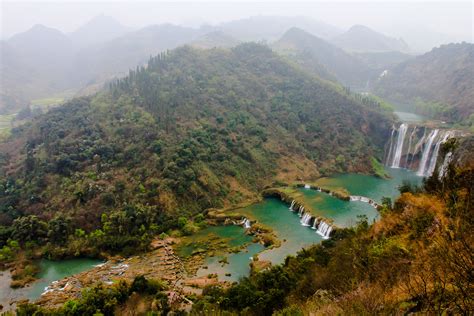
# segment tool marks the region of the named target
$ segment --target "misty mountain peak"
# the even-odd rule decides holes
[[[12,46],[18,49],[25,50],[33,50],[38,49],[37,45],[41,44],[42,45],[47,44],[56,48],[59,47],[56,45],[63,46],[69,44],[69,40],[67,36],[57,29],[51,28],[41,24],[36,24],[28,30],[24,32],[16,34],[7,41]]]
[[[408,45],[402,39],[398,39],[384,35],[384,34],[377,32],[366,26],[357,24],[353,26],[346,32],[334,38],[332,42],[342,48],[349,51],[356,52],[383,52],[394,51],[405,52],[409,51]]]
[[[24,32],[15,35],[9,40],[14,40],[18,38],[21,38],[25,36],[38,35],[43,36],[48,34],[53,35],[60,36],[64,36],[64,34],[60,31],[56,29],[48,27],[42,24],[35,24],[28,30]]]
[[[72,33],[70,35],[76,46],[88,46],[94,44],[103,42],[119,37],[131,31],[131,28],[125,26],[111,16],[107,16],[103,14],[101,14],[94,17],[85,24]]]

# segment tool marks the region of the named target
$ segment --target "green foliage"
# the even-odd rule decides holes
[[[374,170],[374,174],[379,177],[382,178],[386,178],[387,176],[384,166],[376,159],[377,158],[372,157],[371,158],[372,169]]]
[[[36,242],[40,242],[46,238],[47,234],[47,223],[40,220],[37,216],[31,215],[18,218],[13,222],[12,237],[16,240],[20,241],[21,243],[25,243],[29,241]]]
[[[166,301],[166,295],[162,292],[165,288],[160,282],[153,280],[149,280],[142,276],[137,276],[130,286],[124,281],[120,281],[116,284],[106,287],[101,283],[93,287],[84,289],[79,299],[67,301],[63,306],[58,309],[45,309],[33,304],[22,304],[17,307],[17,315],[23,315],[27,316],[34,315],[75,316],[90,315],[115,315],[115,308],[126,302],[132,293],[136,292],[145,295],[153,296],[161,300],[161,307],[159,311],[168,312],[169,308]]]
[[[299,252],[296,257],[287,257],[283,265],[273,267],[267,271],[253,274],[227,289],[211,287],[203,291],[203,299],[194,306],[196,311],[222,310],[252,315],[298,315],[301,311],[298,306],[305,306],[304,311],[317,313],[321,311],[344,315],[361,314],[366,315],[399,313],[403,305],[404,312],[444,314],[449,310],[459,314],[469,313],[474,303],[469,297],[472,273],[472,262],[466,259],[472,254],[472,185],[474,177],[472,164],[462,168],[458,166],[441,180],[441,184],[434,189],[427,183],[420,189],[405,183],[402,190],[408,193],[395,202],[396,213],[392,211],[392,201],[388,198],[383,198],[383,218],[373,227],[368,224],[366,217],[360,217],[356,227],[335,231],[331,239]],[[455,155],[471,150],[474,144],[472,140],[463,142],[466,147],[460,152],[456,149]],[[440,199],[447,203],[439,207]],[[472,163],[472,157],[467,156],[466,160]],[[431,177],[438,179],[437,174]]]
[[[146,294],[153,295],[165,289],[165,286],[159,282],[154,280],[148,280],[143,276],[136,276],[130,287],[130,291],[132,292],[136,292]]]
[[[20,249],[19,244],[17,241],[13,240],[9,240],[7,244],[0,248],[0,262],[4,262],[13,260],[16,254],[17,254]]]
[[[302,316],[304,315],[300,308],[297,306],[289,306],[291,307],[287,307],[273,314],[273,315],[278,316]]]
[[[0,174],[5,174],[7,165],[21,162],[9,178],[0,179],[0,233],[2,246],[11,237],[22,242],[33,241],[40,245],[48,244],[50,254],[96,254],[100,251],[128,254],[146,249],[153,236],[177,227],[185,234],[192,234],[203,219],[196,215],[209,208],[219,208],[226,204],[242,202],[246,197],[235,190],[236,184],[254,194],[263,189],[277,172],[278,160],[285,157],[303,157],[312,161],[325,173],[372,169],[367,157],[374,156],[386,140],[379,137],[389,126],[389,119],[381,113],[379,106],[368,106],[335,86],[322,82],[274,53],[266,46],[253,43],[241,45],[231,50],[199,50],[183,47],[150,59],[147,68],[141,67],[124,78],[112,83],[109,89],[94,96],[76,98],[32,120],[31,124],[13,129],[7,148],[23,147],[20,152],[12,150],[0,157]],[[13,232],[5,229],[13,223]]]

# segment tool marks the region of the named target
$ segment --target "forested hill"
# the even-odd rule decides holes
[[[296,257],[288,256],[283,264],[250,276],[229,287],[211,286],[205,290],[203,297],[193,307],[197,314],[233,312],[237,314],[258,315],[434,315],[446,313],[457,315],[470,315],[474,307],[472,280],[473,276],[473,251],[472,246],[474,242],[472,213],[474,196],[474,161],[472,154],[474,147],[474,137],[458,140],[452,139],[443,145],[443,152],[453,152],[453,158],[444,177],[439,180],[437,172],[427,179],[422,187],[411,186],[408,182],[400,187],[401,196],[393,203],[388,199],[384,199],[379,221],[371,225],[365,220],[361,220],[357,226],[338,231],[330,239],[310,248],[301,250]]]
[[[369,80],[374,76],[375,72],[360,59],[346,52],[342,49],[301,29],[295,28],[291,28],[273,45],[276,50],[291,57],[304,68],[313,72],[326,79],[334,81],[338,80],[342,84],[356,88],[364,88]]]
[[[391,123],[374,104],[371,109],[346,95],[336,86],[331,86],[284,61],[265,46],[254,44],[243,44],[231,50],[200,50],[184,47],[151,59],[147,68],[141,68],[95,97],[78,98],[36,119],[30,124],[14,130],[10,139],[0,146],[1,158],[0,197],[1,225],[10,225],[14,218],[33,213],[46,220],[58,216],[74,219],[68,226],[89,230],[100,227],[101,213],[113,213],[117,221],[126,220],[130,226],[126,231],[143,239],[141,227],[162,231],[176,223],[177,216],[190,216],[211,207],[221,207],[254,198],[259,190],[279,179],[290,181],[338,172],[373,172],[370,157],[380,157],[383,143],[388,135]],[[109,240],[114,250],[129,246],[136,247],[122,232]],[[47,241],[45,236],[35,238]]]
[[[469,43],[443,45],[425,54],[397,65],[388,71],[376,84],[375,92],[385,97],[401,103],[416,102],[415,106],[420,113],[455,122],[469,120],[469,116],[474,113],[474,75],[474,45]]]
[[[346,32],[335,37],[332,41],[334,44],[348,51],[359,52],[391,52],[395,51],[402,52],[406,52],[410,49],[403,39],[392,38],[377,32],[363,25],[354,25]]]

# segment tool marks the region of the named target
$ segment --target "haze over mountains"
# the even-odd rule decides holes
[[[73,4],[83,9],[72,12],[69,5],[39,4],[48,14],[30,14],[20,3],[5,16],[11,29],[31,17],[36,25],[1,42],[0,170],[0,314],[77,316],[88,315],[330,315],[467,314],[474,309],[473,213],[474,189],[474,44],[454,41],[417,55],[396,30],[392,33],[374,20],[400,25],[410,20],[400,10],[384,9],[385,14],[371,15],[374,5],[343,3],[335,11],[340,28],[305,17],[286,17],[267,4],[265,16],[246,17],[235,4],[202,5],[196,2],[174,7],[175,12],[166,18],[163,1],[150,6],[153,12],[144,12],[149,3],[114,3],[115,10],[124,12],[123,21],[140,20],[129,28],[111,17],[100,14],[82,26],[66,27],[52,11],[70,11],[60,18],[83,22],[90,4],[95,10],[101,3]],[[467,39],[458,18],[464,15],[459,5],[455,14],[446,13],[451,23],[438,28]],[[191,15],[221,24],[190,26],[180,19]],[[425,3],[419,12],[436,19],[432,3]],[[304,13],[305,3],[286,4]],[[259,14],[260,3],[248,3],[255,14]],[[307,12],[308,16],[325,17],[321,12]],[[416,21],[431,19],[415,14]]]
[[[403,39],[397,39],[386,36],[375,31],[363,25],[355,25],[346,32],[333,38],[332,42],[336,45],[350,51],[369,52],[383,52],[390,51],[409,52],[410,50],[408,46]]]
[[[414,103],[418,99],[416,106],[421,107],[420,111],[438,111],[437,116],[449,121],[465,121],[472,118],[474,111],[474,45],[466,43],[444,45],[427,53],[399,64],[391,68],[380,78],[375,82],[375,92],[390,100],[404,104]]]
[[[3,74],[0,104],[0,112],[13,113],[26,106],[33,100],[60,94],[68,96],[94,93],[110,80],[126,75],[129,69],[146,64],[149,56],[187,44],[201,48],[224,47],[228,48],[247,41],[264,41],[281,53],[289,56],[315,74],[325,79],[338,82],[357,90],[367,90],[384,70],[411,59],[410,49],[403,39],[393,38],[361,25],[352,26],[348,31],[308,18],[292,17],[261,16],[222,23],[216,26],[204,25],[199,28],[193,28],[168,24],[157,24],[134,30],[107,16],[99,15],[72,33],[66,34],[39,24],[26,31],[1,42],[2,59],[0,65]]]

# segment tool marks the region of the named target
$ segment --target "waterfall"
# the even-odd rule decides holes
[[[405,124],[401,124],[398,130],[398,135],[395,149],[396,148],[393,159],[391,167],[394,168],[399,168],[400,166],[400,162],[405,138],[408,127],[408,125],[404,123]]]
[[[428,137],[428,141],[425,145],[422,156],[419,168],[417,174],[417,175],[422,176],[426,176],[427,172],[426,167],[426,165],[428,161],[431,150],[432,145],[440,130],[436,129],[431,131]]]
[[[387,156],[385,160],[385,164],[389,164],[388,163],[390,160],[392,151],[392,147],[393,139],[395,131],[395,129],[392,125],[392,130],[390,140],[389,147],[389,151]]]
[[[332,231],[332,227],[328,224],[325,222],[321,220],[321,221],[316,232],[317,233],[323,237],[324,239],[328,239],[329,237],[330,232]]]
[[[317,229],[318,223],[318,219],[316,218],[314,218],[314,220],[313,224],[311,228],[315,230]]]
[[[377,209],[378,205],[376,202],[371,199],[367,197],[361,196],[350,196],[350,201],[358,201],[370,204],[372,206]]]
[[[300,223],[304,226],[310,226],[309,223],[311,219],[311,214],[307,213],[306,213],[302,216],[302,220],[301,218]]]
[[[246,218],[244,218],[241,223],[245,229],[249,229],[251,226],[251,225],[250,221]]]
[[[409,138],[408,149],[406,156],[405,163],[405,168],[408,168],[408,161],[411,151],[412,141],[415,134],[416,134],[417,128],[418,127],[414,126],[413,131],[411,133]]]
[[[244,226],[247,230],[248,229],[251,227],[251,224],[249,220],[247,218],[244,224]]]
[[[295,200],[292,200],[291,204],[289,208],[290,211],[293,211],[294,203],[295,205]]]
[[[299,217],[302,217],[303,216],[304,208],[305,207],[301,206],[299,208],[299,212],[298,213]]]
[[[433,153],[430,160],[429,166],[426,172],[426,176],[430,176],[433,174],[436,164],[441,144],[447,141],[448,138],[452,135],[450,131],[448,131],[444,133],[444,134],[438,141],[435,146]]]
[[[445,157],[443,163],[440,168],[439,170],[439,174],[438,176],[440,180],[446,175],[448,167],[452,160],[452,152],[448,152]]]
[[[309,189],[312,187],[308,184],[305,184],[304,187],[305,189]]]
[[[426,128],[424,128],[424,132],[422,137],[415,146],[413,151],[412,158],[410,162],[410,165],[409,167],[410,169],[413,163],[413,156],[416,154],[423,144],[425,140],[426,136]]]
[[[327,239],[330,237],[330,233],[332,232],[332,226],[329,226],[326,232],[324,237]]]

